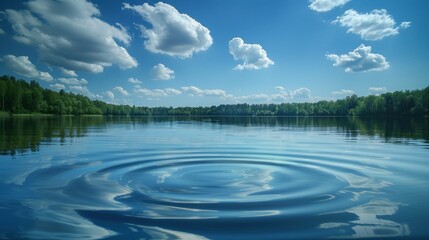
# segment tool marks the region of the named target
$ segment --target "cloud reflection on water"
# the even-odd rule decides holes
[[[326,229],[330,229],[335,228],[346,231],[346,229],[350,229],[354,232],[350,235],[345,235],[335,236],[332,238],[369,238],[392,237],[406,236],[410,234],[410,229],[407,223],[398,223],[391,220],[382,219],[384,217],[389,216],[393,216],[403,204],[397,202],[393,202],[387,199],[371,199],[368,203],[345,210],[347,212],[355,215],[357,219],[347,223],[337,222],[324,223],[319,226],[319,228]]]

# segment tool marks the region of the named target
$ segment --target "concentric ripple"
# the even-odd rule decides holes
[[[201,149],[197,150],[185,149],[148,150],[125,154],[121,153],[100,165],[83,176],[87,184],[105,182],[115,183],[117,188],[126,189],[125,194],[115,196],[115,200],[130,208],[134,215],[142,218],[161,219],[200,219],[223,218],[247,218],[251,217],[312,215],[329,212],[333,212],[354,206],[354,202],[344,201],[344,198],[351,198],[364,191],[376,191],[389,183],[377,180],[357,170],[362,166],[346,164],[343,158],[332,156],[324,159],[320,154],[276,153],[273,148],[270,153],[256,149]],[[344,164],[337,164],[340,160]]]
[[[212,148],[142,149],[125,152],[112,151],[109,158],[60,168],[50,168],[36,172],[27,177],[27,182],[32,178],[43,179],[42,175],[49,174],[56,179],[63,203],[70,206],[71,210],[80,213],[71,219],[75,221],[80,215],[99,226],[106,224],[106,218],[111,225],[103,227],[114,231],[102,233],[106,236],[119,232],[158,233],[151,237],[161,234],[176,238],[182,234],[195,234],[200,237],[205,236],[219,237],[215,229],[222,228],[232,234],[235,228],[243,228],[242,224],[255,227],[264,222],[264,227],[269,229],[270,238],[283,238],[286,230],[291,237],[331,236],[333,230],[341,232],[344,225],[326,224],[336,218],[351,218],[357,215],[353,209],[366,209],[365,204],[375,197],[384,203],[392,203],[397,210],[398,203],[382,200],[382,189],[389,186],[390,182],[374,178],[375,175],[389,174],[379,166],[364,161],[356,162],[357,153],[333,154],[329,152],[287,151],[273,148],[249,149],[226,147],[220,149]],[[407,227],[394,225],[395,235],[406,235]],[[301,232],[299,226],[311,224],[314,229],[310,232]],[[77,172],[72,181],[62,182],[65,176],[70,177]],[[261,235],[260,229],[256,228],[248,231]],[[43,189],[44,183],[39,182],[35,187]],[[123,229],[111,229],[123,225]],[[387,223],[392,229],[392,222]],[[176,235],[169,235],[172,230]]]

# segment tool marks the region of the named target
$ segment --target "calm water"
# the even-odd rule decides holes
[[[222,239],[375,238],[381,237],[406,238],[411,239],[429,237],[429,119],[303,118],[141,118],[67,117],[53,118],[0,118],[0,238],[51,239]]]

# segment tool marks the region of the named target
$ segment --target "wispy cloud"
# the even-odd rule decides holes
[[[53,77],[47,72],[44,72],[37,70],[35,65],[30,61],[28,56],[23,56],[5,55],[0,60],[4,62],[7,67],[16,73],[23,76],[31,78],[34,78],[49,82],[53,81]]]
[[[69,86],[68,89],[77,94],[80,94],[91,98],[95,98],[97,96],[91,92],[86,86]]]
[[[62,83],[68,85],[84,85],[88,84],[88,81],[82,78],[83,79],[71,78],[59,78],[58,80]]]
[[[387,92],[387,88],[385,87],[371,87],[367,90],[372,94],[379,94]]]
[[[140,86],[136,86],[134,90],[135,93],[142,96],[159,98],[162,97],[173,96],[182,94],[182,92],[180,90],[172,88],[158,89],[152,89],[144,88]]]
[[[353,95],[355,92],[352,90],[343,89],[336,91],[332,91],[332,94],[337,95]]]
[[[61,72],[66,75],[72,77],[76,77],[78,76],[75,71],[66,69],[62,67],[60,67]]]
[[[310,3],[309,8],[315,11],[320,12],[326,12],[332,10],[332,9],[345,4],[351,0],[311,0],[311,5]]]

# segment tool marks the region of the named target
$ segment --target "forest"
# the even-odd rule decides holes
[[[360,96],[354,95],[334,101],[321,101],[313,103],[292,103],[270,104],[234,104],[205,107],[152,107],[109,104],[99,100],[92,100],[85,96],[61,90],[58,92],[43,88],[35,81],[28,82],[24,80],[18,80],[11,76],[1,76],[0,81],[0,111],[7,112],[11,114],[34,113],[39,113],[61,115],[110,115],[151,116],[226,116],[373,116],[407,115],[420,116],[429,115],[429,86],[421,90],[413,90],[389,92],[379,95]]]

